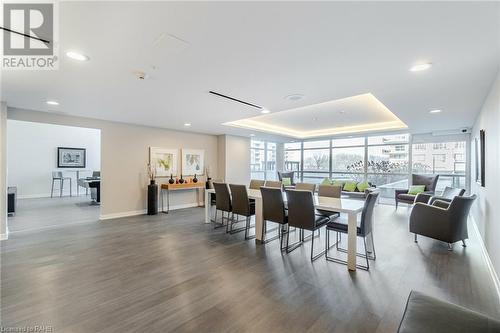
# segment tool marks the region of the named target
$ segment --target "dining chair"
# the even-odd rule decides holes
[[[231,198],[228,187],[227,183],[218,183],[214,182],[213,184],[215,191],[216,197],[215,199],[216,203],[216,207],[214,223],[215,225],[214,229],[224,227],[224,220],[227,220],[226,227],[226,232],[228,229],[227,225],[230,223],[231,218],[229,217],[232,212],[232,207]],[[217,223],[217,211],[221,211],[222,216],[221,223]],[[224,213],[228,213],[226,217],[224,217]]]
[[[245,239],[255,238],[255,236],[249,237],[248,234],[250,228],[251,216],[255,216],[255,202],[251,202],[248,197],[247,187],[244,185],[229,184],[232,200],[232,212],[236,217],[236,222],[234,219],[234,215],[230,223],[230,227],[229,231],[231,234],[245,230]],[[245,227],[233,230],[233,224],[240,222],[237,218],[242,215],[245,219],[241,221],[246,221]]]
[[[71,177],[65,177],[63,176],[63,172],[59,171],[53,171],[52,174],[52,182],[51,193],[51,197],[52,199],[53,195],[55,181],[59,181],[60,183],[59,189],[60,191],[60,197],[62,197],[63,191],[64,182],[65,180],[69,180],[70,188],[70,196],[72,196],[72,181]]]
[[[260,188],[261,187],[265,185],[265,181],[263,180],[251,179],[249,186],[250,189],[259,190]]]
[[[316,184],[304,183],[296,183],[295,185],[295,189],[298,190],[302,190],[309,191],[313,193],[315,192],[316,188]]]
[[[263,223],[261,239],[264,244],[276,239],[280,239],[280,249],[284,251],[283,242],[284,227],[288,222],[288,215],[285,206],[281,189],[282,188],[262,187],[260,188],[262,199],[262,205]],[[271,222],[279,224],[278,231],[278,235],[269,239],[264,238],[267,234],[267,222]]]
[[[319,185],[318,188],[318,196],[322,197],[341,198],[342,187],[341,186],[331,185]],[[323,210],[318,209],[317,212],[321,215],[331,217],[336,217],[340,216],[340,212],[336,212]]]
[[[287,231],[286,252],[289,253],[296,249],[304,243],[304,230],[312,231],[311,240],[311,262],[317,259],[325,253],[325,249],[318,254],[314,255],[314,244],[315,232],[326,225],[331,219],[327,216],[316,215],[314,206],[313,193],[307,190],[287,190],[286,193],[288,201],[288,231],[290,227],[294,227],[300,229],[301,237],[298,241],[291,245],[289,243],[289,236],[290,232]]]
[[[266,187],[277,188],[281,189],[282,187],[282,182],[280,181],[273,181],[267,180],[269,181],[265,181],[265,185],[264,186]]]
[[[365,254],[356,253],[356,255],[366,259],[366,266],[357,264],[356,266],[361,269],[369,270],[369,260],[375,260],[376,258],[375,248],[373,234],[373,214],[374,208],[379,196],[380,192],[372,192],[367,195],[362,212],[361,217],[357,224],[357,237],[363,237]],[[336,249],[347,254],[347,250],[340,247],[341,238],[339,235],[348,233],[348,222],[346,217],[342,216],[330,222],[326,225],[326,250],[325,255],[327,260],[345,264],[348,262],[341,259],[328,256],[328,253],[330,248],[329,235],[329,231],[335,231],[337,236],[336,243],[331,246],[336,246]],[[372,251],[367,251],[366,240],[367,235],[371,237],[372,245]],[[369,253],[373,254],[370,258]]]

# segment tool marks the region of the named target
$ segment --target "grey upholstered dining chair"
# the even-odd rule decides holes
[[[417,242],[417,235],[421,235],[425,236],[448,243],[448,250],[452,251],[452,244],[458,241],[462,241],[464,247],[466,245],[465,241],[468,237],[467,221],[470,209],[477,196],[475,194],[469,197],[459,196],[455,196],[450,203],[445,201],[435,200],[432,205],[418,202],[414,206],[410,215],[410,232],[415,234],[415,242]]]
[[[283,178],[289,178],[290,180],[290,185],[285,186],[285,188],[289,189],[293,189],[296,184],[295,185],[294,176],[295,171],[288,171],[284,172],[282,171],[278,171],[277,174],[278,174],[278,178],[280,182],[283,182]]]
[[[440,175],[436,175],[428,176],[424,175],[412,174],[412,181],[411,185],[425,185],[425,191],[424,193],[428,194],[433,195]],[[408,193],[409,189],[395,189],[395,198],[396,210],[398,207],[398,203],[401,202],[409,204],[413,204],[415,202],[416,196]]]
[[[228,187],[227,183],[218,183],[214,182],[213,184],[215,191],[216,198],[215,199],[216,203],[216,207],[214,223],[214,228],[219,228],[224,226],[224,220],[226,220],[226,231],[228,231],[228,227],[232,218],[229,217],[232,212],[232,206],[230,193]],[[221,223],[217,223],[217,211],[221,211],[222,216],[221,219]],[[224,213],[228,213],[225,218]]]
[[[64,180],[69,180],[70,188],[70,196],[72,196],[72,181],[71,177],[64,177],[63,172],[59,171],[53,171],[52,174],[51,199],[53,196],[55,181],[59,181],[60,183],[59,189],[60,191],[60,197],[62,197],[64,185]]]
[[[341,186],[331,185],[319,185],[318,188],[318,196],[325,197],[340,198],[341,196],[342,188]],[[340,214],[339,212],[327,211],[318,209],[317,212],[321,215],[330,217],[339,216]]]
[[[304,243],[304,231],[307,230],[312,232],[311,239],[311,261],[313,261],[324,255],[325,251],[324,248],[319,254],[314,254],[314,244],[315,232],[326,225],[330,220],[329,216],[317,215],[315,214],[315,210],[313,197],[313,193],[308,190],[287,190],[286,193],[288,200],[288,224],[287,231],[286,252],[289,253],[296,249]],[[300,229],[300,239],[290,246],[289,241],[290,227],[294,227]]]
[[[259,190],[260,188],[261,187],[265,185],[265,181],[263,180],[251,179],[249,186],[250,189]]]
[[[245,230],[245,239],[255,238],[255,236],[249,238],[248,233],[250,228],[251,216],[255,216],[255,201],[250,201],[248,197],[247,189],[245,185],[230,184],[229,186],[231,191],[232,207],[232,213],[236,216],[236,220],[233,218],[231,221],[229,231],[230,233],[234,233],[239,232]],[[245,227],[237,229],[233,229],[233,224],[239,222],[238,216],[242,216],[245,217]]]
[[[282,182],[280,181],[273,181],[269,180],[265,182],[265,187],[280,188],[281,190],[282,186]]]
[[[373,233],[374,208],[378,199],[380,192],[372,192],[367,194],[362,212],[360,221],[358,221],[357,232],[357,237],[363,238],[365,254],[358,253],[355,255],[366,259],[366,266],[357,264],[357,267],[362,269],[369,270],[369,259],[375,261],[376,257]],[[336,231],[336,243],[331,246],[336,246],[336,249],[342,252],[347,252],[347,250],[340,247],[339,244],[341,241],[341,234],[348,234],[348,222],[346,217],[342,216],[328,223],[326,227],[326,250],[325,255],[327,260],[337,262],[344,264],[348,264],[346,261],[336,258],[328,256],[330,246],[329,235],[329,231]],[[371,237],[372,245],[372,256],[369,256],[370,251],[367,250],[366,239],[369,235]]]
[[[261,239],[264,244],[276,239],[280,239],[280,248],[283,252],[283,237],[284,227],[288,222],[288,212],[285,208],[282,191],[281,188],[263,187],[260,188],[262,199],[262,206],[263,222]],[[279,224],[278,231],[278,235],[272,238],[266,239],[268,233],[267,226],[268,221]]]
[[[309,191],[313,193],[315,192],[316,188],[316,184],[306,183],[296,183],[295,185],[295,189],[298,190],[304,190]]]

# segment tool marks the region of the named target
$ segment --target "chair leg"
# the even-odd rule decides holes
[[[70,197],[72,197],[72,179],[71,178],[69,179],[70,183]]]
[[[53,194],[54,186],[55,179],[52,179],[51,195],[51,198],[53,198]]]
[[[62,197],[63,192],[64,182],[62,178],[60,181],[60,197]]]
[[[453,244],[452,243],[448,243],[448,251],[452,251],[453,249]]]
[[[417,236],[417,234],[414,234],[414,242],[417,243],[418,243]]]
[[[462,240],[462,245],[463,247],[467,247],[465,240]]]
[[[376,260],[376,255],[374,242],[373,231],[369,234],[371,234],[372,244],[373,256],[373,260]]]
[[[367,237],[363,237],[363,238],[365,253],[366,265],[368,271],[369,269],[369,260],[367,251],[366,238]]]

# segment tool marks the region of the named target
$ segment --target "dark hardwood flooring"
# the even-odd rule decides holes
[[[417,245],[407,230],[408,208],[400,207],[396,213],[393,206],[380,205],[376,208],[375,241],[377,259],[369,271],[348,272],[345,266],[319,259],[312,264],[309,259],[310,242],[288,255],[280,253],[277,240],[263,246],[243,239],[243,234],[230,235],[202,223],[204,210],[197,208],[174,211],[167,215],[142,216],[64,226],[59,228],[14,234],[6,241],[1,241],[1,321],[3,327],[50,325],[54,332],[364,332],[396,332],[410,290],[415,289],[492,316],[500,317],[500,305],[474,232],[471,227],[469,246],[463,249],[457,242],[453,252],[447,251],[446,244],[421,237]]]

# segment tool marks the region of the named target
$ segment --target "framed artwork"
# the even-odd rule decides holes
[[[86,168],[86,148],[58,147],[57,148],[57,168]]]
[[[204,166],[204,150],[196,149],[182,149],[182,174],[187,176],[194,175],[203,175],[205,167]]]
[[[149,161],[151,165],[155,168],[157,177],[170,177],[170,175],[177,176],[178,154],[178,149],[168,149],[156,147],[150,147],[149,151],[150,153]]]
[[[480,186],[485,187],[485,131],[480,129],[479,139],[477,136],[475,139],[475,177],[476,181]]]

